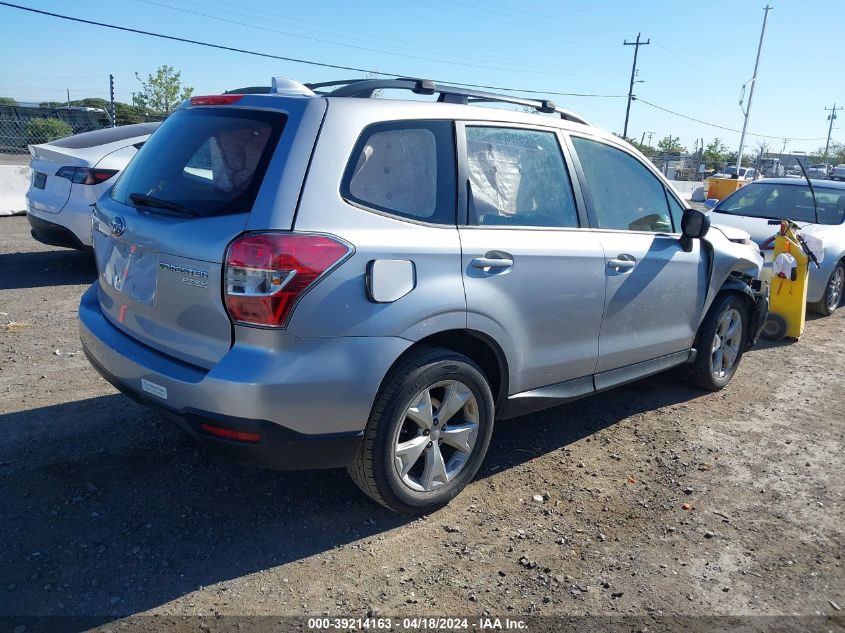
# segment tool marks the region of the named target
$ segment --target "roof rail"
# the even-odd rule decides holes
[[[465,104],[484,102],[499,102],[530,107],[540,112],[549,113],[557,113],[562,119],[586,125],[591,125],[579,115],[569,110],[559,107],[551,100],[530,99],[447,85],[439,84],[432,80],[413,78],[398,78],[394,79],[353,79],[304,84],[310,89],[323,96],[371,98],[377,90],[389,89],[408,90],[416,94],[430,95],[438,94],[438,102]],[[325,88],[334,88],[329,91],[320,90]]]

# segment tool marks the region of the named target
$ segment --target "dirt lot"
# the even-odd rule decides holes
[[[843,444],[845,308],[831,318],[812,320],[799,343],[760,347],[747,354],[733,383],[721,393],[705,394],[679,385],[671,374],[645,380],[591,399],[498,425],[479,478],[445,510],[414,520],[395,517],[364,498],[342,472],[278,473],[222,462],[199,451],[182,433],[121,395],[96,375],[81,352],[75,316],[79,296],[96,275],[91,260],[83,254],[40,246],[29,237],[25,218],[0,218],[0,492],[0,629],[35,615],[95,615],[101,624],[133,614],[189,615],[193,614],[472,615],[487,613],[500,616],[610,614],[661,615],[841,615],[845,605]]]

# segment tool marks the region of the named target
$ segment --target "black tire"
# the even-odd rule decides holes
[[[786,320],[780,314],[769,313],[760,335],[765,339],[773,341],[778,341],[784,338],[788,327]]]
[[[359,452],[348,471],[355,484],[373,500],[398,513],[413,514],[429,512],[448,504],[475,476],[486,454],[493,428],[494,412],[494,401],[488,381],[481,369],[469,358],[453,351],[441,348],[422,348],[406,357],[391,373],[385,381],[372,409]],[[449,482],[429,492],[413,490],[403,482],[393,463],[394,442],[400,426],[404,423],[406,410],[415,396],[441,382],[450,380],[458,381],[471,391],[477,404],[478,426],[475,443],[462,467]]]
[[[834,268],[826,284],[824,293],[820,301],[808,304],[809,310],[816,314],[824,316],[831,316],[839,306],[845,290],[845,265],[840,260]],[[838,300],[832,300],[832,296],[838,297]],[[833,289],[834,284],[839,286]],[[833,295],[834,291],[837,294]]]
[[[717,296],[700,326],[696,337],[695,346],[697,353],[695,360],[682,368],[683,377],[690,383],[702,389],[710,391],[717,391],[723,388],[730,382],[740,363],[746,344],[748,336],[748,314],[747,305],[743,298],[734,293],[724,293]],[[711,365],[713,343],[720,323],[725,314],[731,310],[736,310],[740,316],[741,328],[741,337],[737,354],[731,367],[723,376],[717,376]]]

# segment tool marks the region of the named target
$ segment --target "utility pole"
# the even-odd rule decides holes
[[[115,111],[114,88],[114,79],[113,74],[109,74],[110,90],[110,114],[112,127],[116,127],[115,116]]]
[[[832,113],[827,116],[827,118],[830,122],[824,154],[824,161],[826,164],[828,155],[830,141],[834,122],[837,118],[836,112],[842,110],[842,106],[837,108],[835,101],[832,108],[824,108]]]
[[[633,87],[635,80],[637,66],[638,50],[640,46],[646,45],[650,44],[650,39],[644,42],[640,42],[641,34],[639,32],[634,42],[628,42],[626,38],[622,45],[630,45],[635,47],[635,50],[629,88],[628,99],[627,103],[625,120],[623,132],[623,138],[627,138],[627,134],[629,118],[631,103],[634,98],[633,93]]]
[[[756,82],[762,47],[766,26],[768,14],[773,7],[767,4],[764,8],[764,18],[760,36],[752,79],[747,83],[751,84],[747,106],[743,111],[744,115],[744,119],[737,159],[736,167],[738,172],[741,165],[747,126]],[[742,91],[742,95],[740,99],[740,107],[742,110],[742,104],[745,88],[744,84]]]
[[[69,89],[66,89],[67,98],[66,102],[67,104],[67,108],[70,109],[70,100]]]
[[[652,140],[654,133],[653,131],[649,131],[648,134],[649,141],[648,142],[649,147],[651,147],[652,141]]]

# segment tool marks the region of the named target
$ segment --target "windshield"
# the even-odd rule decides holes
[[[169,117],[144,145],[116,182],[111,195],[117,202],[150,210],[170,212],[180,209],[182,215],[205,216],[247,212],[251,210],[265,172],[285,123],[285,114],[239,108],[206,107],[179,111]]]
[[[812,195],[807,184],[755,183],[743,187],[716,206],[713,211],[728,214],[773,219],[788,219],[799,222],[816,222]],[[845,219],[845,189],[814,186],[818,208],[818,224],[841,225]]]

